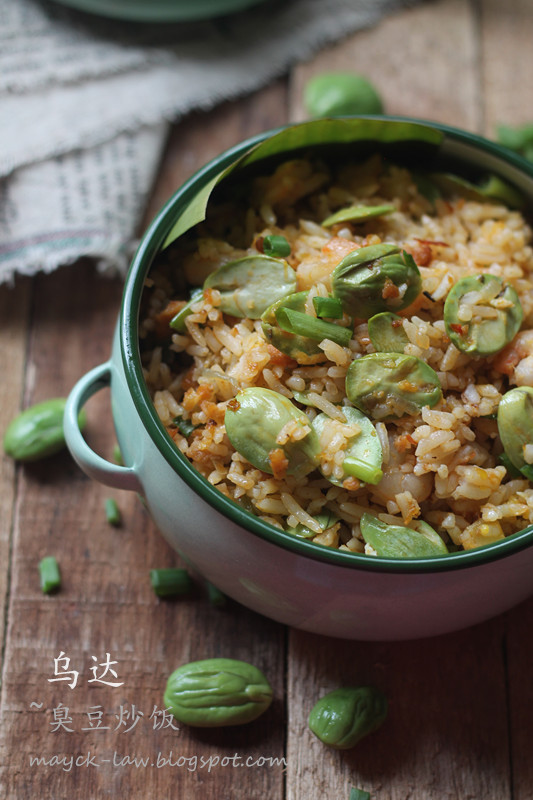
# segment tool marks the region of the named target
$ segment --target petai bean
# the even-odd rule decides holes
[[[304,89],[304,104],[310,116],[316,118],[325,116],[359,114],[383,114],[383,103],[375,87],[362,75],[349,72],[327,72],[321,73],[309,80]]]
[[[489,356],[498,352],[515,337],[522,323],[523,313],[520,301],[514,288],[506,284],[498,277],[487,273],[463,277],[454,285],[448,294],[444,307],[444,320],[447,333],[454,345],[460,350],[471,355]]]
[[[365,414],[376,420],[399,418],[405,415],[417,415],[424,406],[434,407],[442,397],[441,385],[437,374],[427,363],[415,357],[396,353],[373,353],[354,360],[348,369],[346,376],[346,393],[350,401]]]
[[[527,445],[533,445],[533,387],[521,386],[512,389],[505,393],[499,404],[497,418],[498,432],[507,458],[516,469],[522,470],[530,465],[525,456],[525,449]]]
[[[259,387],[253,387],[242,390],[228,405],[225,415],[226,432],[234,448],[254,466],[268,473],[276,475],[284,474],[304,476],[318,466],[319,441],[307,415],[296,407],[288,398],[272,390]]]
[[[272,302],[291,294],[296,289],[296,274],[286,261],[264,255],[252,255],[227,263],[208,276],[204,283],[204,291],[209,288],[218,290],[221,294],[220,308],[224,313],[241,318],[259,319]]]
[[[359,432],[349,439],[344,451],[343,474],[342,478],[337,478],[320,467],[321,471],[328,480],[335,485],[342,486],[344,481],[351,476],[366,483],[377,484],[383,475],[381,468],[383,456],[381,444],[374,425],[359,409],[346,406],[341,409],[348,425],[353,425],[359,427]],[[334,422],[326,413],[320,413],[313,419],[312,426],[321,442],[323,435],[328,433],[328,429]]]
[[[262,672],[251,664],[238,660],[222,658],[214,658],[189,663],[180,667],[171,674],[168,680],[164,697],[165,705],[179,721],[192,726],[201,727],[218,727],[236,725],[247,723],[255,719],[267,710],[273,699],[272,688]]]
[[[390,525],[365,512],[360,521],[361,532],[366,543],[370,545],[378,556],[397,558],[424,558],[438,556],[448,553],[448,549],[442,539],[433,528],[423,521],[414,522],[416,529],[410,527],[397,525]]]
[[[379,728],[383,723],[387,715],[388,706],[386,697],[378,688],[362,686],[360,687],[342,687],[327,694],[316,703],[309,716],[309,728],[322,742],[336,749],[348,749],[353,747],[363,738]]]
[[[16,460],[28,462],[34,461],[54,455],[66,446],[63,428],[64,410],[67,402],[65,398],[52,398],[29,407],[22,412],[11,422],[6,430],[3,441],[4,452]],[[86,414],[83,409],[79,414],[78,422],[80,429],[84,429],[87,419]]]
[[[422,291],[422,283],[420,273],[411,255],[406,252],[401,253],[396,245],[384,243],[364,247],[349,253],[335,268],[332,275],[332,283],[333,295],[341,300],[345,313],[356,318],[367,319],[382,311],[399,311],[411,304]]]

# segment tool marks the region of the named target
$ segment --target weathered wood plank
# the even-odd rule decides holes
[[[194,597],[180,602],[162,602],[153,595],[148,580],[148,569],[178,564],[180,559],[167,546],[135,496],[106,489],[85,479],[66,453],[21,471],[13,551],[13,581],[3,687],[4,711],[2,730],[3,777],[1,797],[24,800],[39,794],[45,800],[72,797],[187,797],[199,791],[204,798],[244,800],[252,796],[283,797],[285,630],[231,602],[225,610],[211,607],[199,589]],[[34,378],[28,401],[67,392],[79,375],[107,358],[121,292],[120,282],[107,282],[81,266],[36,280],[35,289],[40,299],[34,318],[28,362]],[[240,658],[262,667],[274,687],[276,701],[262,719],[246,727],[220,731],[153,729],[163,708],[163,693],[168,675],[183,662],[217,656]],[[94,448],[110,457],[114,439],[106,392],[89,401],[88,437]],[[226,110],[226,140],[216,151],[263,127],[263,106],[258,100],[256,115],[244,104]],[[45,554],[56,554],[63,571],[63,587],[57,596],[43,597],[38,588],[37,561]],[[212,143],[213,123],[204,115],[187,127],[201,162]],[[54,662],[62,650],[70,659],[69,669],[79,670],[78,684],[72,689],[63,682],[52,682]],[[93,668],[104,662],[108,652],[116,665],[118,687],[89,683]],[[176,183],[197,166],[178,142],[176,159],[164,174],[166,180],[173,169]],[[30,756],[80,757],[79,765],[67,771],[60,766],[30,766]],[[123,514],[123,527],[111,528],[104,519],[104,499],[115,495]],[[279,85],[277,115],[268,125],[278,124],[285,112],[284,89]],[[70,730],[52,730],[63,707]],[[99,720],[109,730],[91,728],[91,713],[93,725]],[[145,759],[136,766],[125,757]],[[82,766],[89,751],[93,761]],[[261,759],[277,759],[273,767]]]
[[[510,739],[513,793],[513,800],[533,800],[533,764],[531,758],[531,744],[533,740],[533,684],[531,680],[531,665],[533,661],[533,642],[531,634],[533,623],[533,601],[530,600],[507,614],[506,648],[507,676],[509,690]]]
[[[533,117],[533,83],[531,79],[533,60],[533,10],[530,0],[510,0],[503,4],[495,0],[480,0],[481,30],[482,93],[484,100],[484,126],[486,135],[494,139],[496,124],[501,123],[516,125],[532,121]]]
[[[419,642],[398,643],[346,642],[322,639],[292,630],[289,640],[288,800],[325,795],[348,798],[351,785],[370,791],[372,796],[394,800],[438,800],[460,797],[511,797],[511,778],[507,746],[507,717],[504,654],[502,650],[503,618],[460,633]],[[298,120],[306,116],[301,102],[303,86],[309,77],[327,69],[351,69],[366,74],[382,94],[388,113],[438,120],[474,131],[482,126],[482,111],[479,92],[480,71],[477,20],[472,4],[463,0],[438,0],[389,17],[372,30],[359,33],[296,70],[291,89],[291,115]],[[389,717],[383,728],[348,753],[329,750],[309,732],[306,719],[315,701],[332,688],[349,684],[379,686],[390,699]]]
[[[459,797],[484,798],[511,798],[507,744],[505,686],[501,623],[487,623],[459,633],[416,642],[381,643],[328,640],[297,632],[291,633],[288,694],[290,711],[288,743],[288,800],[304,797],[334,796],[348,799],[351,785],[370,791],[371,797],[393,800],[455,800]],[[334,751],[324,745],[308,730],[307,717],[314,703],[323,695],[336,688],[349,685],[376,686],[386,694],[389,702],[388,718],[380,729],[349,751]]]
[[[519,125],[533,120],[533,85],[531,79],[533,72],[533,10],[529,0],[510,0],[504,5],[492,0],[484,0],[480,3],[482,83],[484,102],[484,119],[485,135],[495,138],[497,124]],[[506,615],[505,651],[509,692],[510,742],[513,794],[514,800],[533,800],[533,764],[531,758],[531,743],[533,739],[533,686],[531,680],[531,664],[533,660],[533,640],[531,633],[533,622],[533,601],[528,601]]]
[[[0,373],[3,377],[0,386],[0,436],[3,438],[7,426],[22,408],[25,374],[27,339],[27,327],[29,314],[31,283],[28,279],[17,280],[15,287],[2,287],[0,291]],[[9,585],[11,539],[16,491],[16,464],[9,458],[2,451],[0,458],[0,606],[1,651],[3,649],[5,633],[4,628]]]
[[[282,766],[234,769],[232,756],[279,758],[283,755],[285,629],[231,604],[224,610],[212,609],[200,594],[178,603],[154,599],[147,581],[148,568],[179,564],[134,496],[108,490],[87,481],[65,455],[50,462],[20,469],[14,531],[12,586],[2,701],[5,708],[0,736],[0,798],[23,800],[39,794],[45,800],[80,797],[197,797],[239,800],[260,796],[283,800]],[[531,760],[533,690],[531,680],[533,605],[531,600],[506,616],[464,632],[417,643],[349,643],[291,632],[288,659],[287,800],[324,797],[348,798],[352,784],[371,790],[373,800],[439,800],[458,797],[533,800],[533,768]],[[301,91],[306,78],[325,69],[355,69],[368,75],[383,94],[388,112],[435,119],[492,135],[495,122],[527,122],[531,101],[531,16],[529,0],[511,0],[503,5],[495,0],[437,0],[386,19],[374,29],[354,36],[295,70],[291,88],[291,117],[302,119]],[[120,291],[118,282],[104,282],[88,272],[39,278],[33,285],[39,300],[32,332],[25,403],[66,392],[83,371],[107,357]],[[155,729],[151,711],[162,706],[161,690],[169,673],[184,661],[220,655],[249,659],[263,668],[275,687],[276,703],[264,718],[243,730],[205,731]],[[229,103],[209,114],[193,114],[173,130],[144,225],[182,181],[210,158],[246,136],[286,121],[286,94],[282,82],[240,103]],[[383,728],[348,754],[329,751],[306,729],[309,710],[321,694],[347,681],[380,685],[391,701],[389,717]],[[0,419],[7,421],[18,409],[24,385],[25,315],[29,296],[0,292],[2,363],[10,383],[0,388]],[[0,601],[4,593],[15,485],[13,465],[5,459],[1,464]],[[105,393],[90,402],[90,441],[109,457],[114,439]],[[57,597],[41,597],[35,565],[43,553],[59,552],[65,586]],[[29,755],[88,755],[112,760],[99,766],[29,767]],[[121,687],[88,685],[93,654],[100,662],[108,651],[114,659]],[[73,691],[63,683],[48,683],[61,648],[81,672],[79,684]],[[104,497],[115,495],[124,515],[123,529],[110,529],[103,517]],[[70,709],[72,733],[52,730],[53,714],[61,702]],[[85,730],[92,707],[109,730]],[[146,766],[121,761],[125,756],[148,759]]]
[[[199,597],[183,604],[158,602],[148,584],[148,569],[177,562],[135,496],[115,492],[125,519],[122,529],[111,528],[104,519],[103,504],[110,491],[85,479],[66,454],[25,469],[21,474],[14,543],[13,582],[4,678],[4,747],[11,755],[5,776],[6,797],[17,797],[120,796],[144,798],[159,790],[168,796],[170,790],[185,794],[191,781],[201,781],[207,798],[225,789],[229,797],[237,773],[241,781],[233,796],[246,798],[251,783],[260,793],[279,795],[283,769],[248,769],[237,772],[228,765],[188,771],[185,767],[157,767],[158,758],[204,756],[281,757],[282,702],[278,701],[262,725],[228,734],[153,729],[152,710],[163,708],[162,695],[168,673],[186,661],[223,654],[260,664],[276,686],[276,698],[283,698],[283,629],[237,607],[218,612]],[[36,376],[31,400],[65,392],[82,372],[107,357],[121,287],[78,269],[37,280],[41,302],[35,316],[29,359]],[[54,597],[42,597],[38,587],[37,562],[44,554],[56,554],[63,572],[63,590]],[[114,437],[103,397],[92,403],[89,426],[93,445],[109,454]],[[82,756],[89,752],[101,767],[64,769],[41,766],[30,769],[29,756]],[[117,662],[116,669],[121,687],[90,684],[91,668],[104,661],[106,652]],[[53,660],[63,651],[71,660],[68,668],[80,671],[77,687],[71,689],[63,682],[53,683]],[[113,762],[115,753],[149,759],[146,767],[122,767]],[[61,704],[69,708],[69,730],[52,731]],[[87,730],[90,712],[103,714],[102,723],[111,730]],[[126,726],[120,724],[120,714],[131,714]],[[134,708],[145,716],[136,725]],[[43,706],[32,709],[32,701]]]
[[[26,782],[29,787],[44,776],[29,770],[27,745],[54,747],[54,739],[47,742],[46,727],[39,732],[29,706],[30,701],[47,703],[49,690],[55,685],[46,683],[52,668],[51,658],[58,655],[57,646],[67,652],[80,633],[76,619],[82,620],[77,602],[77,584],[83,583],[80,574],[87,556],[87,537],[101,516],[98,499],[88,490],[90,486],[66,453],[52,459],[23,467],[20,472],[14,535],[12,588],[3,687],[3,717],[2,734],[4,746],[11,755],[5,782],[7,797],[24,796]],[[51,396],[65,395],[82,371],[107,358],[113,318],[118,306],[120,287],[104,281],[94,285],[88,272],[78,265],[75,271],[61,271],[52,276],[34,279],[34,291],[39,300],[34,309],[34,321],[28,356],[28,385],[24,403],[30,404]],[[56,598],[45,598],[40,594],[37,567],[39,559],[46,554],[56,555],[62,568],[64,589]],[[111,433],[103,421],[92,425]],[[55,629],[56,624],[67,626],[65,632]],[[77,653],[72,652],[73,664]]]
[[[382,96],[386,113],[436,120],[471,130],[479,129],[481,123],[478,75],[479,71],[475,16],[469,0],[436,0],[387,17],[372,29],[358,33],[322,52],[309,63],[295,69],[291,85],[290,106],[292,119],[301,120],[307,116],[302,103],[303,87],[309,78],[324,71],[347,70],[361,73],[371,80]]]

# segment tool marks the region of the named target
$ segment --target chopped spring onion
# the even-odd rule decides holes
[[[187,571],[182,568],[164,568],[150,570],[150,579],[151,585],[156,595],[160,597],[168,597],[188,594],[192,588],[192,581]]]
[[[313,297],[313,304],[317,317],[324,318],[322,317],[333,319],[341,319],[343,315],[342,303],[338,298],[328,297],[317,297]]]
[[[271,257],[285,257],[291,254],[291,246],[286,237],[279,235],[268,235],[263,238],[262,246],[264,254]]]
[[[120,465],[124,465],[124,463],[122,455],[120,448],[118,444],[115,444],[114,448],[113,449],[113,459],[116,464]]]
[[[225,605],[227,600],[226,595],[219,590],[215,585],[209,582],[206,582],[206,587],[208,599],[211,605],[218,607],[221,607]]]
[[[297,402],[307,406],[312,406],[313,404],[308,398],[306,393],[297,391],[292,389],[293,393],[293,399]]]
[[[355,477],[367,483],[375,485],[380,481],[383,476],[382,470],[378,467],[372,464],[368,464],[357,458],[348,456],[344,460],[342,465],[345,473],[350,476]]]
[[[173,419],[173,423],[178,429],[181,434],[187,439],[195,429],[200,426],[195,425],[189,420],[185,420],[182,416],[178,416]]]
[[[533,482],[533,465],[526,464],[520,468],[520,473],[529,480]]]
[[[61,578],[58,563],[54,556],[46,556],[39,562],[40,584],[42,592],[47,594],[55,591],[59,589],[61,585]]]
[[[506,468],[508,475],[512,478],[521,478],[521,470],[514,466],[510,459],[505,453],[501,453],[498,458],[502,465]]]
[[[351,340],[353,331],[349,328],[342,327],[311,316],[307,314],[284,307],[280,307],[275,314],[277,322],[280,328],[288,332],[297,335],[301,335],[319,341],[328,339],[342,346],[347,346]]]
[[[106,518],[108,523],[114,526],[119,526],[121,522],[121,514],[117,504],[114,498],[107,498],[105,502],[105,508]]]
[[[338,521],[338,517],[334,513],[327,509],[326,508],[325,512],[314,517],[314,518],[319,524],[322,530],[324,531],[333,526]],[[286,531],[301,538],[314,538],[318,533],[299,522],[295,528],[288,528]]]
[[[352,787],[350,793],[349,800],[370,800],[370,794],[367,792],[358,788]]]

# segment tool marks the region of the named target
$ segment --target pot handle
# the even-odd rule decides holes
[[[96,367],[87,373],[75,384],[68,397],[64,414],[64,433],[67,445],[74,459],[83,471],[91,478],[107,486],[144,493],[144,490],[134,467],[127,467],[114,464],[106,460],[93,451],[86,442],[81,432],[78,422],[78,417],[82,408],[92,395],[101,389],[110,386],[112,366],[111,362],[106,362]]]

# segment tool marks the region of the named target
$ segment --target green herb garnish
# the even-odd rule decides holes
[[[383,473],[379,466],[366,463],[358,458],[347,456],[342,463],[345,474],[356,478],[360,480],[374,485],[378,483],[383,476]]]
[[[107,498],[105,502],[105,510],[107,522],[112,525],[116,527],[120,525],[121,521],[121,514],[117,504],[114,498]]]
[[[341,319],[343,315],[342,303],[338,298],[328,297],[313,297],[313,305],[318,318]]]
[[[307,337],[314,340],[320,341],[328,339],[342,346],[347,346],[352,338],[352,329],[343,327],[315,318],[310,315],[284,307],[280,307],[275,313],[277,323],[281,329],[293,334]]]
[[[192,588],[192,581],[186,569],[180,568],[165,568],[150,570],[150,579],[151,585],[156,595],[160,597],[165,597],[180,596],[188,594]]]
[[[217,607],[222,607],[226,605],[227,600],[226,595],[222,592],[213,584],[209,582],[206,582],[206,588],[208,599],[211,605]]]
[[[532,465],[526,464],[520,468],[520,473],[529,480],[533,482],[533,467]]]
[[[370,800],[370,795],[368,792],[358,788],[352,787],[350,793],[349,800]]]
[[[522,477],[521,472],[517,467],[515,467],[509,458],[505,453],[501,453],[498,458],[502,465],[506,468],[507,472],[511,478],[518,478]]]
[[[172,423],[186,439],[191,435],[194,430],[202,426],[198,425],[195,425],[189,420],[184,419],[182,416],[176,416],[172,421]]]
[[[263,253],[268,256],[277,258],[278,257],[282,258],[291,254],[291,246],[285,236],[279,235],[268,235],[263,238],[262,245]]]
[[[43,593],[51,593],[59,589],[61,584],[61,580],[58,562],[54,556],[46,556],[39,562],[40,583],[41,589]]]

